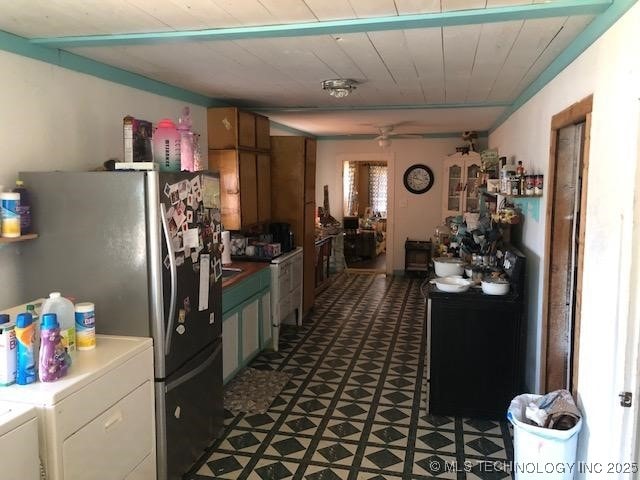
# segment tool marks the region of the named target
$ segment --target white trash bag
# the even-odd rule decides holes
[[[572,480],[579,466],[575,463],[577,443],[583,420],[579,419],[575,426],[568,430],[558,430],[540,427],[528,423],[525,416],[526,409],[531,403],[539,400],[544,396],[531,394],[523,394],[514,398],[509,406],[507,417],[514,427],[514,459],[513,470],[516,480],[541,479],[550,480]]]

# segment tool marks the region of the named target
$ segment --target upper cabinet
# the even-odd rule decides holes
[[[271,216],[271,170],[269,118],[232,107],[208,108],[208,162],[209,170],[220,172],[221,184],[221,208],[222,222],[225,228],[231,230],[244,230],[260,223],[270,222]]]
[[[270,150],[270,133],[269,118],[232,107],[208,108],[207,114],[208,148],[217,150],[230,149],[245,149],[266,151]]]
[[[443,211],[443,218],[458,215],[467,212],[479,212],[479,207],[478,174],[481,168],[481,162],[480,155],[476,152],[470,152],[467,154],[457,153],[449,156],[444,162]]]

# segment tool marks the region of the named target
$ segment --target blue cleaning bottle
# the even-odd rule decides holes
[[[16,383],[20,385],[27,385],[36,381],[36,371],[34,349],[35,327],[31,313],[21,313],[17,315],[15,332],[17,343],[17,355],[16,378]]]

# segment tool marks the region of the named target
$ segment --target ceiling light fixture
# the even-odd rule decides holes
[[[389,138],[383,137],[378,139],[378,143],[379,147],[384,148],[388,147],[391,145],[391,141]]]
[[[349,79],[331,79],[322,81],[322,86],[323,90],[328,91],[328,93],[336,98],[341,98],[345,97],[352,91],[356,89],[357,82],[353,80]]]

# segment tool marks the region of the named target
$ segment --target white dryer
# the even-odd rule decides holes
[[[37,412],[33,406],[0,401],[0,477],[9,479],[36,480],[40,479],[40,467],[38,433]]]

